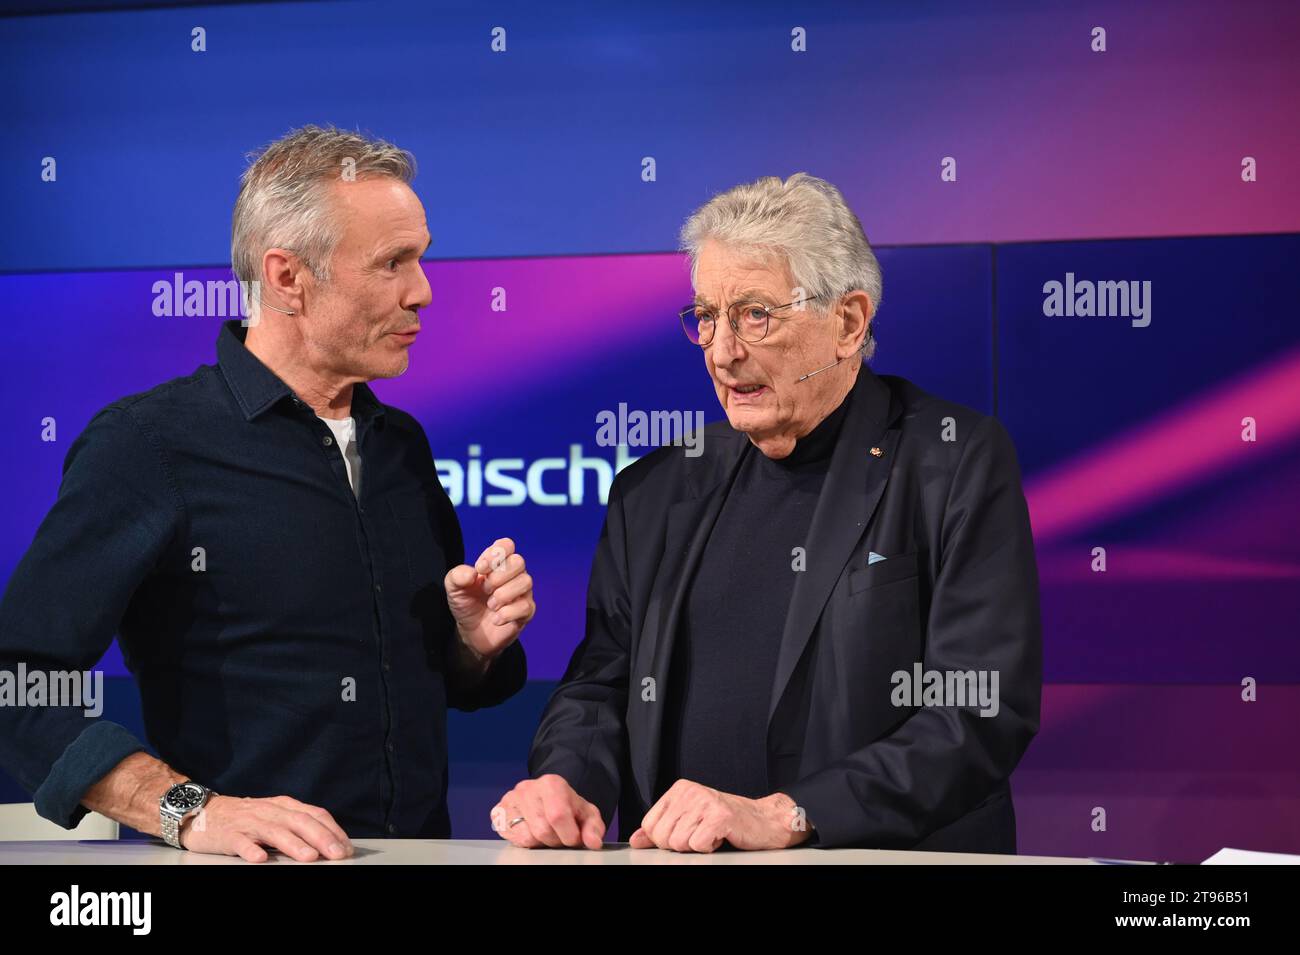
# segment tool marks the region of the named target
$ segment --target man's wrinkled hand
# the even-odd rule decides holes
[[[598,808],[577,794],[565,779],[555,774],[548,774],[535,779],[523,780],[501,798],[490,814],[494,831],[513,844],[525,848],[562,847],[601,849],[605,830],[605,824]]]
[[[679,852],[714,852],[725,842],[737,849],[752,850],[789,848],[806,840],[810,834],[792,799],[780,792],[760,799],[751,799],[719,791],[689,780],[679,779],[651,808],[630,838],[631,848],[639,849],[656,847]]]

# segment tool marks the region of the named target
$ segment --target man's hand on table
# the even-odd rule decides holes
[[[249,862],[264,862],[269,857],[264,845],[300,861],[347,858],[353,854],[353,844],[327,810],[288,797],[248,798],[213,794],[200,812],[184,816],[179,827],[179,841],[184,848],[197,852],[239,856]],[[140,751],[129,755],[83,794],[81,805],[146,834],[161,836],[160,799],[172,785],[189,779],[149,753]],[[332,848],[337,843],[343,851]]]
[[[525,848],[552,847],[600,849],[605,831],[605,824],[597,807],[577,794],[565,779],[555,774],[548,774],[535,779],[523,780],[501,798],[490,814],[494,831],[513,844]]]
[[[288,796],[254,798],[212,795],[200,813],[184,818],[179,840],[187,850],[213,854],[236,855],[248,862],[265,862],[269,857],[265,847],[275,849],[300,862],[345,859],[353,854],[352,844],[342,829],[326,809],[307,804]]]
[[[713,852],[725,842],[737,849],[748,850],[782,849],[797,845],[809,839],[810,831],[791,798],[780,792],[758,799],[752,799],[719,791],[685,779],[679,779],[664,794],[643,818],[641,825],[630,837],[631,848],[638,849],[655,847],[681,852]]]

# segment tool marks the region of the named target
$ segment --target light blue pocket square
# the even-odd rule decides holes
[[[868,566],[887,559],[886,557],[873,551],[869,551],[868,562]]]

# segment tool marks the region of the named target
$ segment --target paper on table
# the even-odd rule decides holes
[[[1300,865],[1300,855],[1295,855],[1267,852],[1223,848],[1202,863],[1204,865],[1232,865],[1236,864],[1257,865]]]

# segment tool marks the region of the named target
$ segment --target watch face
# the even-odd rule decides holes
[[[181,784],[171,788],[167,795],[167,802],[173,807],[183,811],[192,809],[199,805],[202,798],[202,791],[198,787],[188,784]]]

